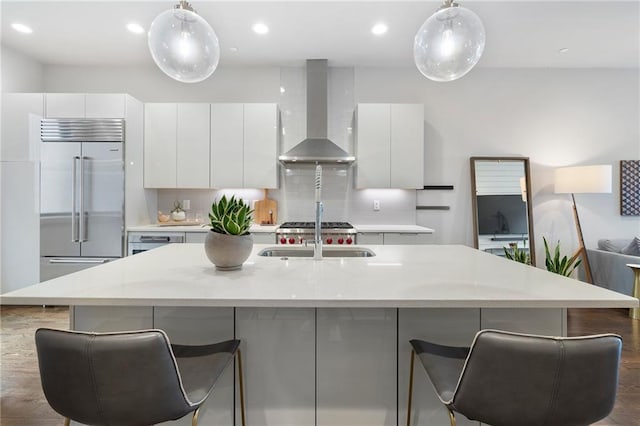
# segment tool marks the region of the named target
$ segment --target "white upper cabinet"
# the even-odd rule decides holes
[[[163,104],[145,104],[145,119],[144,188],[277,188],[277,175],[278,117],[276,104],[199,104],[195,103]]]
[[[43,115],[43,93],[3,93],[2,98],[2,139],[0,155],[0,161],[39,161],[38,151],[40,140],[40,120]]]
[[[145,105],[144,164],[144,188],[175,188],[177,167],[176,160],[176,139],[177,105],[173,103],[155,104],[149,102]]]
[[[46,99],[45,113],[47,118],[125,118],[126,112],[126,96],[123,94],[88,94],[66,93],[50,93],[45,95]]]
[[[244,187],[251,188],[277,188],[278,182],[278,166],[277,159],[278,137],[278,110],[276,104],[244,104]]]
[[[210,105],[203,103],[146,103],[145,109],[144,162],[144,188],[209,188],[209,135]]]
[[[47,93],[45,100],[45,114],[47,118],[85,118],[85,94],[53,93]]]
[[[356,114],[357,159],[356,172],[356,188],[410,188],[423,189],[424,171],[424,108],[422,104],[358,104]]]
[[[395,188],[410,188],[423,189],[424,183],[424,108],[422,104],[392,104],[390,109],[391,115],[391,151],[390,162],[391,166],[390,187]]]
[[[215,188],[242,188],[244,184],[244,121],[243,104],[237,103],[230,103],[226,104],[211,104],[211,137],[210,162],[211,166],[210,187]]]
[[[210,105],[202,103],[179,103],[177,107],[177,147],[176,151],[177,165],[176,188],[209,188],[210,165],[209,160],[210,140],[209,136],[210,128]]]
[[[126,114],[126,102],[125,95],[121,94],[86,94],[85,101],[85,118],[125,118]]]
[[[357,160],[356,167],[356,187],[361,188],[390,188],[390,165],[391,137],[390,104],[358,104],[356,120],[357,124],[356,135],[357,139],[356,156]]]
[[[278,113],[277,104],[211,104],[211,188],[277,188],[278,178],[277,150],[278,144]]]

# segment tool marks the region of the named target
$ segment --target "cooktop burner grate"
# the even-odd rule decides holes
[[[278,228],[283,229],[313,229],[315,225],[314,222],[285,222]],[[326,229],[351,229],[354,227],[347,222],[321,222],[321,228]]]

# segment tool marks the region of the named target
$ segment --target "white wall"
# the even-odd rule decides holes
[[[569,200],[566,195],[554,195],[552,186],[553,168],[566,165],[608,163],[614,166],[614,193],[609,195],[576,195],[587,246],[594,246],[598,238],[629,237],[640,233],[640,218],[619,216],[619,159],[640,159],[639,98],[639,78],[637,70],[579,69],[476,69],[460,80],[448,83],[434,83],[424,78],[414,68],[356,68],[354,78],[354,102],[416,102],[425,104],[425,184],[454,184],[455,191],[418,191],[417,204],[452,206],[450,211],[417,211],[417,222],[436,229],[435,240],[440,243],[472,244],[469,156],[528,156],[531,160],[533,206],[536,242],[540,260],[543,235],[552,241],[561,240],[563,249],[569,251],[577,246]],[[210,80],[193,85],[174,82],[153,67],[113,68],[45,66],[45,92],[127,92],[143,101],[280,102],[280,68],[220,68]],[[377,216],[367,210],[372,197],[389,199],[382,207],[413,200],[411,193],[369,194],[352,191],[349,220],[371,223],[381,217],[393,217],[404,222],[409,214],[405,211]],[[173,191],[159,197],[159,208],[167,209],[161,202],[184,196]],[[213,194],[206,190],[197,204],[205,206]],[[300,105],[299,99],[293,99],[291,105]],[[295,126],[295,132],[303,131],[305,127]],[[278,191],[273,191],[272,198],[278,198]]]
[[[30,92],[35,93],[42,92],[44,88],[44,68],[42,64],[19,52],[4,45],[0,45],[1,55],[1,74],[2,92]]]
[[[239,68],[218,68],[211,77],[201,83],[180,83],[168,77],[155,66],[110,67],[104,66],[69,66],[45,65],[44,91],[50,92],[107,93],[127,93],[143,102],[170,102],[174,101],[193,102],[277,102],[280,95],[280,68],[274,67]]]
[[[577,164],[612,164],[614,168],[614,194],[576,195],[586,246],[593,247],[599,238],[628,237],[640,234],[640,218],[619,216],[619,159],[640,159],[639,98],[639,70],[572,69],[476,69],[460,80],[447,83],[435,83],[423,78],[415,69],[357,69],[356,74],[355,102],[417,102],[425,104],[425,184],[454,184],[455,191],[418,191],[418,204],[442,204],[451,206],[451,211],[418,211],[418,223],[436,228],[437,242],[472,244],[469,156],[526,156],[531,158],[534,227],[538,254],[542,246],[542,235],[552,241],[561,240],[563,248],[568,251],[578,246],[568,195],[553,195],[553,171],[555,167]]]

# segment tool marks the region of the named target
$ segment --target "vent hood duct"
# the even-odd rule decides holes
[[[279,156],[279,160],[285,164],[298,163],[344,164],[349,164],[356,160],[353,156],[328,139],[328,124],[327,78],[328,68],[326,59],[306,60],[307,102],[307,138],[285,153]]]

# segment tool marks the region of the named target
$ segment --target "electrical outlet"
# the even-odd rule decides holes
[[[190,210],[190,200],[183,200],[182,202],[182,206],[184,210]]]
[[[380,201],[378,200],[373,200],[373,210],[375,211],[379,211],[380,209]]]

